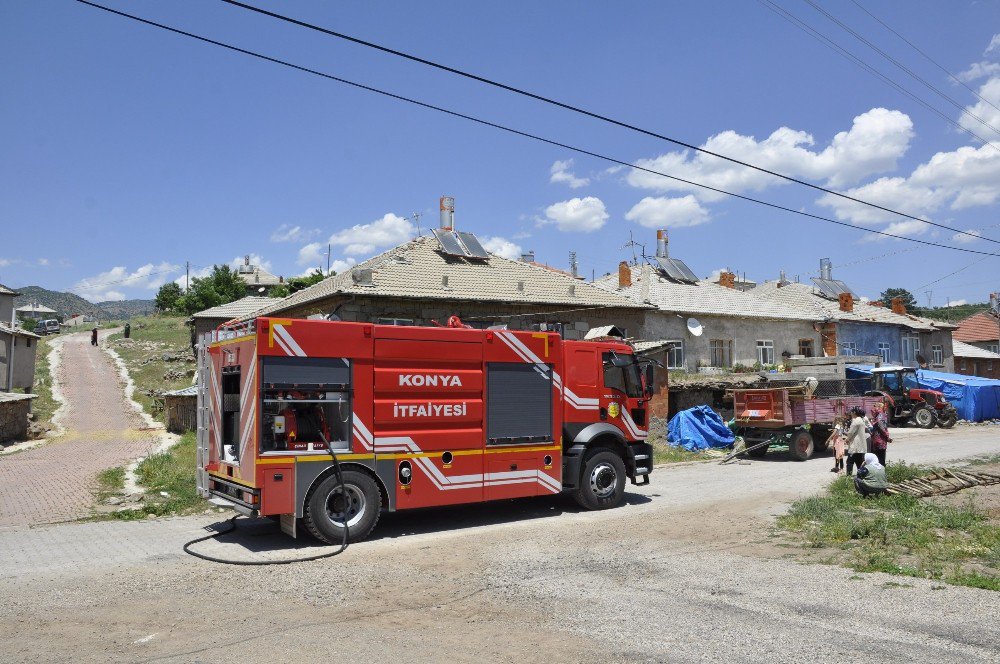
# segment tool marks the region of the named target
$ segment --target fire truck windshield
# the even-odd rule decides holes
[[[618,354],[611,352],[603,353],[604,373],[604,386],[620,391],[633,398],[639,398],[643,397],[642,383],[639,366],[632,357]]]

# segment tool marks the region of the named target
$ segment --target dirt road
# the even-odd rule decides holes
[[[63,344],[62,357],[55,380],[59,382],[68,407],[60,419],[65,429],[61,436],[38,447],[0,457],[0,532],[13,528],[78,519],[89,515],[93,504],[92,491],[97,474],[103,470],[122,465],[151,451],[159,442],[158,432],[143,430],[143,420],[125,399],[114,364],[102,350],[90,344],[90,332],[68,334],[59,341]]]
[[[208,661],[219,662],[382,659],[421,661],[757,661],[1000,661],[1000,594],[881,574],[856,575],[839,567],[798,564],[768,536],[771,519],[788,501],[821,488],[831,477],[828,458],[796,464],[776,457],[746,466],[689,465],[657,470],[650,486],[630,489],[627,506],[609,512],[583,513],[562,497],[387,515],[372,540],[352,546],[342,557],[299,565],[261,568],[213,565],[183,555],[180,545],[223,517],[219,515],[129,523],[90,523],[11,531],[0,537],[0,636],[7,661]],[[901,432],[889,456],[927,464],[1000,451],[996,428],[960,428],[950,432]],[[202,550],[250,559],[291,556],[317,550],[294,545],[265,521],[242,526],[238,533]]]

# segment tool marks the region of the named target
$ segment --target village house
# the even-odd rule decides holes
[[[16,308],[16,313],[18,318],[39,320],[57,318],[59,313],[55,310],[35,302]],[[8,318],[0,318],[0,320],[11,320]]]
[[[317,315],[343,320],[395,325],[421,325],[446,324],[451,316],[458,316],[463,323],[479,328],[505,324],[510,329],[560,330],[566,339],[582,339],[591,328],[613,324],[631,336],[641,331],[647,306],[580,280],[565,272],[529,262],[509,259],[487,253],[471,233],[456,233],[451,226],[443,226],[430,237],[419,237],[265,307],[252,314],[302,318]]]
[[[884,363],[911,367],[922,366],[939,371],[950,372],[954,370],[952,339],[953,324],[910,315],[898,298],[886,306],[882,302],[862,302],[844,282],[833,278],[829,258],[820,261],[820,277],[811,279],[812,284],[790,282],[783,278],[763,283],[748,293],[762,300],[780,304],[821,320],[822,355],[877,356]]]
[[[955,363],[955,373],[985,378],[1000,379],[1000,354],[957,340],[953,340]]]
[[[0,391],[10,392],[16,389],[31,390],[34,380],[36,353],[39,336],[18,326],[14,318],[13,300],[19,294],[0,284]]]
[[[251,264],[251,260],[248,254],[244,259],[244,263],[236,268],[237,275],[246,285],[248,295],[255,296],[264,296],[273,289],[277,287],[285,284],[283,277],[274,275],[269,272],[258,265]]]
[[[648,263],[640,265],[621,264],[617,274],[606,275],[595,282],[596,286],[627,298],[637,304],[655,307],[645,317],[642,327],[632,334],[643,340],[642,349],[645,355],[656,357],[669,369],[690,372],[716,373],[723,370],[773,368],[786,358],[800,355],[810,357],[820,351],[819,315],[757,298],[737,288],[735,274],[723,271],[719,283],[698,279],[683,261],[669,256],[667,232],[661,229],[657,234],[657,252]]]
[[[957,328],[953,334],[954,339],[978,348],[994,353],[1000,353],[1000,318],[988,311],[984,311],[975,314],[957,323]]]
[[[223,323],[242,318],[256,311],[279,302],[281,298],[275,298],[255,296],[248,296],[239,300],[207,309],[193,314],[189,322],[193,329],[192,340],[199,338],[205,333],[213,330]]]

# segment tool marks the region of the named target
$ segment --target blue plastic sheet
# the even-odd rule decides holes
[[[949,402],[954,405],[961,419],[977,422],[1000,418],[1000,380],[926,370],[917,371],[917,384],[909,387],[919,387],[940,391]],[[872,365],[857,365],[847,368],[847,378],[863,378],[870,377],[873,369]]]
[[[710,448],[731,446],[736,439],[733,433],[726,425],[718,414],[707,405],[701,405],[678,413],[669,421],[667,441],[670,445],[679,446],[689,451],[693,451]]]

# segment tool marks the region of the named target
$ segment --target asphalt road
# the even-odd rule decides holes
[[[88,523],[15,530],[0,534],[0,637],[6,661],[294,661],[334,658],[353,662],[374,657],[423,661],[692,661],[1000,661],[1000,594],[878,574],[857,575],[842,568],[793,562],[794,552],[775,546],[769,529],[773,519],[792,499],[820,490],[832,477],[828,457],[799,464],[776,456],[747,465],[693,464],[657,469],[649,486],[630,488],[626,506],[609,512],[580,512],[568,498],[558,497],[386,515],[371,540],[351,546],[342,557],[290,566],[248,567],[221,566],[184,556],[179,546],[222,518],[222,514],[127,523]],[[929,464],[1000,452],[998,428],[959,427],[951,431],[896,431],[889,458]],[[263,520],[202,548],[207,552],[248,559],[291,557],[319,550],[289,541]]]

